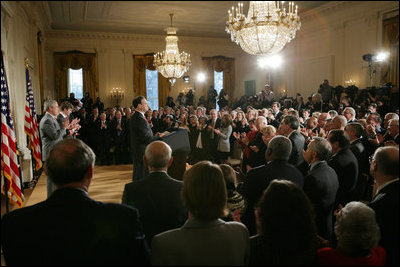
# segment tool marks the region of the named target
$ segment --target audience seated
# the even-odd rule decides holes
[[[189,211],[189,217],[185,224],[180,228],[168,231],[157,235],[153,238],[152,245],[152,265],[178,265],[190,266],[195,265],[199,266],[204,265],[243,265],[247,264],[249,249],[249,235],[245,226],[238,222],[225,222],[219,218],[226,216],[226,210],[227,194],[223,174],[219,166],[206,161],[202,161],[194,165],[185,172],[183,179],[182,197],[185,205]]]
[[[154,235],[172,229],[180,227],[184,224],[187,218],[187,211],[180,197],[180,193],[182,186],[182,182],[174,179],[167,174],[167,169],[172,163],[172,151],[168,144],[161,141],[155,141],[147,145],[143,159],[145,165],[149,171],[149,175],[143,179],[126,184],[123,194],[122,203],[137,208],[139,211],[146,239],[149,245]]]
[[[380,230],[375,218],[375,211],[363,203],[354,201],[349,203],[337,213],[334,230],[338,240],[336,248],[327,247],[318,249],[318,260],[320,266],[382,266],[386,265],[386,253],[385,249],[378,245],[380,237]]]
[[[367,205],[375,211],[377,222],[381,230],[381,236],[380,245],[386,249],[387,255],[387,265],[392,266],[399,266],[399,183],[399,148],[392,146],[380,147],[375,152],[371,164],[371,175],[375,178],[376,191],[372,201]]]
[[[316,265],[317,259],[317,237],[313,209],[309,199],[300,188],[295,183],[285,180],[273,180],[263,194],[257,206],[256,215],[258,230],[258,235],[251,237],[250,242],[251,251],[249,265],[253,266],[282,265]]]
[[[65,265],[149,265],[149,250],[143,234],[142,227],[137,209],[118,204],[102,203],[91,199],[87,194],[94,172],[95,155],[91,149],[79,139],[68,138],[59,142],[53,146],[46,160],[45,170],[49,178],[54,182],[56,189],[48,199],[35,205],[15,210],[3,216],[1,222],[1,239],[4,256],[7,265],[48,265],[52,266]]]

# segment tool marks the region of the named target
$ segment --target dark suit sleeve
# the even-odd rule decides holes
[[[145,241],[145,236],[143,231],[141,222],[139,217],[139,213],[137,209],[131,207],[132,211],[129,224],[131,225],[130,229],[131,231],[127,234],[131,243],[127,244],[130,250],[130,254],[132,257],[130,262],[121,262],[127,264],[132,264],[136,266],[146,266],[150,265],[150,250],[146,240]]]
[[[312,203],[317,203],[320,198],[320,192],[318,192],[317,182],[315,177],[308,175],[310,176],[306,176],[304,180],[304,185],[303,189],[307,196],[308,196]]]
[[[135,120],[132,120],[131,124],[131,128],[132,132],[136,132],[136,138],[138,138],[139,142],[145,144],[151,143],[153,141],[161,139],[157,136],[154,136],[152,131],[147,121],[143,118],[138,116]]]
[[[120,203],[125,204],[127,204],[128,200],[127,199],[127,193],[128,195],[127,191],[128,191],[127,183],[124,188],[123,194],[122,197],[122,202]]]

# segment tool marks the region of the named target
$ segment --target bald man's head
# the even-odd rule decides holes
[[[146,147],[144,158],[145,156],[145,161],[149,168],[153,170],[158,170],[167,169],[169,165],[172,154],[172,151],[169,145],[162,141],[155,141],[151,143]]]
[[[375,152],[373,158],[376,163],[376,170],[386,176],[397,178],[399,177],[399,150],[397,147],[391,146],[387,146],[383,147],[379,147]]]

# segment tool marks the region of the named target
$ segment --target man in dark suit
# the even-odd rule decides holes
[[[98,157],[98,162],[102,165],[110,165],[112,161],[112,159],[110,151],[111,143],[112,143],[111,136],[111,129],[106,117],[106,113],[102,112],[99,117],[100,117],[100,120],[93,126],[95,127],[94,131],[95,135],[92,137],[96,139],[96,143],[98,148],[98,154],[95,155]]]
[[[113,155],[114,153],[115,164],[122,164],[126,162],[127,162],[126,155],[128,151],[126,144],[127,134],[127,122],[126,118],[122,117],[122,114],[120,110],[116,111],[115,117],[110,123],[111,137],[113,144],[114,150]]]
[[[144,231],[148,244],[151,244],[153,236],[165,231],[181,227],[187,219],[187,211],[180,197],[180,193],[182,186],[182,182],[171,178],[167,173],[168,168],[172,162],[172,151],[168,144],[161,141],[154,141],[146,147],[144,159],[144,163],[148,168],[150,173],[146,178],[126,184],[123,194],[122,203],[135,207],[139,210]]]
[[[1,221],[1,240],[5,261],[8,266],[15,265],[23,266],[28,265],[49,265],[53,266],[90,265],[149,265],[149,249],[143,233],[138,211],[134,208],[119,204],[103,203],[95,201],[88,196],[87,192],[93,176],[94,169],[95,155],[91,149],[79,139],[67,138],[54,145],[46,162],[45,169],[48,176],[54,183],[57,189],[48,199],[35,205],[15,210],[4,215]],[[35,229],[31,231],[25,231],[21,229]]]
[[[298,131],[300,124],[298,118],[292,115],[287,115],[283,117],[283,118],[278,130],[278,134],[286,136],[291,140],[292,144],[292,151],[288,162],[298,168],[302,164],[304,160],[302,152],[304,148],[305,143],[305,139],[303,135]]]
[[[96,154],[98,154],[98,147],[96,141],[97,140],[96,135],[96,127],[100,120],[99,115],[99,110],[97,107],[93,107],[91,114],[89,116],[87,124],[87,133],[88,139],[87,137],[88,143],[86,143],[90,146],[95,153]]]
[[[148,122],[144,116],[144,114],[149,108],[147,101],[144,96],[138,96],[133,100],[132,104],[135,109],[135,113],[131,117],[129,122],[130,134],[130,144],[132,153],[134,170],[133,173],[133,180],[138,180],[143,178],[148,175],[148,171],[143,162],[143,158],[145,149],[148,144],[163,137],[163,134],[158,134],[154,135]]]
[[[71,118],[70,114],[71,114],[73,109],[73,105],[68,101],[64,101],[60,106],[60,111],[58,115],[57,116],[57,121],[59,124],[61,128],[63,124],[66,120],[72,121]],[[66,135],[62,137],[64,137],[72,135],[71,131],[68,129],[66,129]]]
[[[243,216],[242,217],[242,221],[247,227],[251,235],[257,234],[254,213],[255,207],[262,195],[264,191],[268,186],[272,180],[279,179],[289,180],[297,184],[301,189],[303,186],[303,176],[297,168],[287,162],[291,153],[292,145],[290,140],[284,136],[276,136],[270,140],[267,150],[265,154],[266,164],[252,169],[247,173],[245,181],[239,185],[238,190],[243,196],[246,202],[246,208]]]
[[[357,160],[358,164],[358,175],[357,182],[356,186],[354,190],[353,197],[355,201],[370,201],[372,196],[372,191],[373,179],[369,175],[369,163],[368,154],[366,149],[361,139],[364,130],[362,125],[358,122],[354,122],[346,125],[345,129],[345,133],[348,137],[350,142],[350,149],[353,153]]]
[[[278,102],[273,102],[272,107],[272,108],[274,115],[274,119],[271,124],[272,125],[277,128],[278,128],[282,120],[283,112],[279,109],[281,108],[281,104]]]
[[[381,147],[376,150],[372,159],[370,171],[375,180],[376,193],[372,201],[367,205],[375,210],[377,222],[381,231],[381,238],[380,245],[384,247],[387,253],[387,265],[392,266],[399,266],[399,148],[392,146],[388,146],[386,147]]]
[[[326,162],[330,155],[332,150],[331,146],[328,141],[320,137],[314,137],[312,141],[309,144],[306,151],[303,151],[303,155],[306,162],[311,165],[309,173],[304,178],[304,185],[303,189],[313,204],[316,216],[316,222],[318,235],[324,239],[331,240],[332,236],[332,221],[335,199],[339,184],[336,173]]]
[[[332,152],[333,156],[329,159],[328,163],[330,167],[334,169],[338,177],[339,183],[339,188],[337,193],[336,200],[335,208],[338,208],[339,203],[343,207],[350,201],[354,200],[353,194],[354,189],[357,183],[358,173],[358,163],[356,158],[353,153],[350,149],[350,143],[348,137],[345,135],[343,130],[334,129],[330,131],[327,139],[330,143],[332,148]]]
[[[207,149],[212,161],[216,161],[217,159],[217,147],[219,139],[219,137],[214,131],[214,129],[219,129],[221,126],[221,120],[218,116],[216,109],[211,109],[210,112],[210,117],[211,117],[207,122],[207,129],[209,142],[207,145]]]

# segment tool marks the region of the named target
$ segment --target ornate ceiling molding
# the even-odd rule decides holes
[[[71,31],[55,30],[51,30],[46,33],[47,38],[60,38],[83,39],[90,39],[113,40],[155,40],[160,41],[158,40],[163,40],[163,36],[159,35],[149,35],[131,34],[121,33],[99,32],[89,32]]]

